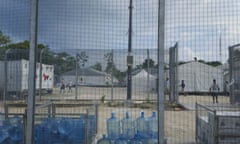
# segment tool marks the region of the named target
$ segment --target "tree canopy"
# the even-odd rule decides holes
[[[102,71],[102,66],[100,62],[98,62],[92,66],[90,67],[92,68],[99,71]]]
[[[71,70],[75,68],[76,62],[75,58],[69,54],[65,52],[55,52],[51,50],[50,49],[47,45],[42,44],[38,44],[37,47],[37,52],[36,56],[37,58],[37,62],[40,62],[40,55],[42,50],[42,63],[52,65],[54,65],[54,73],[55,75],[59,75],[63,73]],[[4,60],[6,50],[10,49],[12,50],[11,53],[7,54],[10,56],[8,56],[10,60],[15,60],[24,59],[28,60],[29,58],[29,45],[30,45],[29,41],[26,40],[21,42],[15,43],[11,43],[11,40],[9,36],[5,36],[0,30],[0,60]]]

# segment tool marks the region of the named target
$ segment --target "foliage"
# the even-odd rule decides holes
[[[40,55],[42,50],[42,63],[52,65],[54,65],[54,73],[55,75],[59,75],[70,70],[74,69],[76,65],[76,61],[74,57],[69,54],[65,52],[57,52],[51,51],[47,45],[42,44],[38,44],[37,46],[36,55],[37,61],[40,62]],[[3,60],[5,55],[5,51],[9,49],[13,49],[15,53],[12,53],[10,58],[15,60],[20,59],[24,59],[28,60],[29,58],[29,45],[30,45],[29,41],[26,40],[22,42],[14,43],[10,43],[11,41],[9,37],[8,36],[4,36],[2,32],[0,30],[0,60]],[[86,55],[85,57],[83,52],[81,59],[84,61],[82,62],[86,62]]]
[[[114,71],[114,69],[116,69],[115,65],[113,61],[113,53],[111,52],[112,53],[108,53],[104,55],[105,60],[107,61],[107,65],[105,69],[105,72],[110,73]]]
[[[221,65],[222,65],[222,63],[218,61],[212,61],[205,63],[212,66],[216,66],[214,67]]]
[[[7,48],[7,44],[11,42],[10,38],[9,37],[9,36],[2,35],[4,34],[0,31],[0,60],[4,59],[4,55],[5,51]]]
[[[0,31],[0,47],[1,47],[11,42],[10,37],[8,36],[3,35],[2,31]]]
[[[103,95],[100,99],[101,103],[104,103],[105,101],[105,95]]]
[[[178,65],[181,65],[186,63],[188,62],[180,61],[179,60]]]
[[[92,68],[99,71],[102,71],[102,66],[100,62],[98,62],[92,66],[90,67]]]
[[[80,62],[81,66],[84,67],[86,62],[88,61],[88,55],[87,57],[86,52],[82,51],[84,52],[79,53],[81,54],[77,53],[77,61]]]
[[[222,63],[218,61],[211,61],[207,62],[203,60],[198,60],[198,62],[206,64],[212,66],[216,67],[217,66],[222,65]]]
[[[156,68],[157,67],[157,63],[156,66],[154,60],[153,61],[150,57],[149,59],[145,59],[143,63],[138,65],[137,64],[135,68],[134,69],[134,70],[141,69],[147,69],[148,67],[149,66],[149,68]],[[148,64],[149,62],[149,65]]]
[[[149,59],[145,59],[142,65],[142,68],[146,69],[146,67],[147,69],[149,65],[149,68],[153,68],[155,66],[154,62],[155,63],[150,57]]]
[[[114,77],[115,77],[119,80],[121,81],[125,78],[126,74],[126,72],[123,72],[118,69],[117,68],[113,61],[113,53],[111,52],[106,54],[105,53],[104,57],[107,63],[107,65],[105,69],[105,72],[109,74],[110,74],[112,73]]]

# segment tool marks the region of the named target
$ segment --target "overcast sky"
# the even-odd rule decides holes
[[[70,49],[128,49],[128,28],[129,0],[39,0],[39,31],[38,38],[39,43],[47,44],[51,49],[56,50],[67,51]],[[226,61],[228,55],[227,51],[227,47],[240,42],[239,32],[240,0],[166,0],[165,41],[165,48],[167,49],[175,44],[175,42],[179,42],[179,60],[192,60],[194,56],[207,61],[216,60]],[[158,4],[158,0],[133,0],[133,51],[137,49],[157,49]],[[30,13],[30,0],[0,0],[0,29],[5,34],[10,36],[14,42],[18,42],[29,39]],[[220,48],[220,34],[221,36],[221,51]]]

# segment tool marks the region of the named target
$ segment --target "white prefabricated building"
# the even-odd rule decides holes
[[[156,78],[157,80],[156,76],[153,75],[147,72],[146,70],[142,69],[140,72],[135,75],[132,76],[132,87],[133,91],[140,91],[145,92],[152,91],[156,91]]]
[[[20,60],[15,60],[7,61],[7,86],[7,90],[9,93],[13,93],[18,94],[25,93],[26,95],[28,88],[28,81],[29,65],[29,61],[27,60],[22,59]],[[54,79],[54,67],[55,66],[51,65],[42,64],[42,86],[41,86],[43,90],[51,90],[53,89]],[[0,91],[2,94],[4,90],[5,80],[5,63],[4,61],[0,61]],[[36,82],[36,89],[39,89],[40,87],[40,65],[41,64],[37,63],[36,68],[36,78],[35,76]]]
[[[178,66],[178,80],[179,90],[181,90],[180,85],[182,80],[184,80],[185,84],[185,89],[183,89],[187,92],[208,92],[210,87],[213,82],[213,80],[214,78],[219,86],[220,90],[221,93],[224,89],[224,85],[223,87],[224,82],[223,75],[223,70],[220,69],[206,64],[195,61],[192,62],[189,62]]]

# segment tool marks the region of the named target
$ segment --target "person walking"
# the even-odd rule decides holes
[[[164,91],[165,97],[167,94],[169,98],[167,99],[170,100],[170,91],[169,87],[170,89],[169,82],[169,78],[167,77],[164,83],[164,89],[165,87]],[[166,101],[166,98],[165,99]]]
[[[72,93],[72,81],[70,80],[68,84],[68,90],[69,88],[68,92],[71,93]]]
[[[210,92],[212,96],[213,102],[214,104],[215,102],[218,103],[218,94],[220,90],[219,86],[217,85],[219,84],[217,84],[215,79],[213,79],[213,82],[210,88],[209,89]]]
[[[184,87],[185,89],[185,83],[183,79],[181,82],[181,91],[184,96],[185,96]]]

